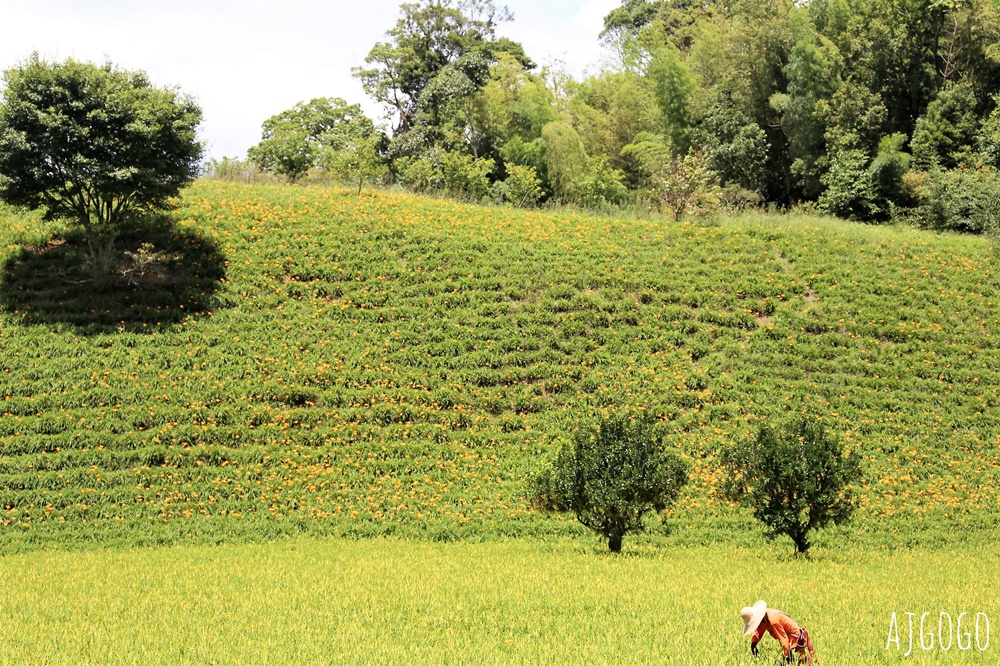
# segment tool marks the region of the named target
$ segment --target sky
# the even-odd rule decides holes
[[[205,113],[201,131],[208,158],[245,157],[246,150],[260,140],[262,121],[300,102],[319,97],[340,97],[351,103],[359,103],[368,115],[378,121],[384,112],[368,98],[351,71],[398,20],[398,0],[0,0],[0,70],[16,65],[36,51],[46,60],[74,59],[95,62],[110,61],[127,70],[144,69],[157,86],[174,86],[196,98]],[[574,78],[596,69],[607,54],[597,42],[605,14],[622,3],[618,0],[497,0],[514,12],[514,21],[501,26],[498,33],[521,43],[534,62],[544,65],[560,63]]]

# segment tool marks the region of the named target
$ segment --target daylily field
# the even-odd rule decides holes
[[[819,218],[762,216],[708,223],[630,220],[479,207],[400,194],[202,183],[186,191],[157,247],[176,252],[162,274],[111,296],[95,295],[73,272],[83,258],[59,238],[63,228],[5,212],[2,328],[0,332],[0,546],[7,550],[54,544],[250,540],[286,533],[393,534],[439,539],[562,533],[576,526],[530,509],[529,481],[572,430],[599,410],[640,409],[655,415],[691,465],[691,481],[668,524],[692,539],[751,538],[758,528],[716,498],[719,450],[766,419],[797,411],[817,412],[864,462],[866,479],[851,540],[894,544],[974,538],[1000,517],[1000,408],[1000,308],[995,258],[984,239],[857,225]]]

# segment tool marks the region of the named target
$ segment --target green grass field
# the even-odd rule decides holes
[[[97,289],[89,280],[78,240],[58,225],[3,209],[0,234],[0,561],[2,664],[581,663],[750,664],[737,610],[763,597],[809,626],[824,664],[999,663],[995,650],[921,650],[907,652],[906,612],[1000,615],[994,531],[1000,517],[1000,409],[1000,313],[995,258],[986,240],[793,216],[754,216],[695,223],[492,209],[399,194],[200,182],[186,191],[175,212],[122,240],[124,250],[149,240],[175,258],[113,289]],[[577,428],[598,412],[646,410],[691,466],[691,480],[677,506],[616,557],[567,517],[533,512],[527,493],[533,476]],[[810,560],[791,559],[791,542],[766,543],[748,515],[718,500],[719,450],[766,420],[804,411],[818,413],[862,461],[866,476],[854,524],[819,537]],[[892,612],[899,614],[902,647],[885,650]],[[777,663],[773,642],[759,663]]]
[[[296,539],[264,544],[101,550],[82,553],[43,552],[0,557],[0,620],[7,629],[0,651],[3,664],[644,664],[779,664],[778,644],[769,638],[761,644],[762,659],[752,660],[737,611],[760,596],[808,626],[821,664],[1000,664],[995,636],[987,640],[984,620],[980,624],[980,651],[975,644],[975,614],[982,611],[994,622],[1000,617],[1000,556],[995,546],[942,550],[908,549],[897,552],[818,553],[813,560],[793,559],[780,547],[745,549],[724,546],[664,549],[629,545],[621,556],[610,556],[595,542],[544,542],[533,539],[453,544],[389,540]],[[924,640],[928,646],[942,610],[955,622],[964,611],[961,641],[972,648],[960,651],[958,632],[944,631],[950,650],[920,648],[919,615],[929,611]],[[892,612],[900,618],[899,648],[886,649]],[[911,655],[906,612],[918,613]]]

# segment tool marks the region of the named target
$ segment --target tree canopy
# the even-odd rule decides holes
[[[198,174],[203,148],[195,136],[203,114],[193,99],[173,89],[154,87],[144,72],[122,70],[110,63],[99,65],[72,60],[52,64],[35,55],[4,73],[3,101],[0,105],[0,198],[8,203],[43,210],[48,218],[67,218],[82,227],[91,238],[109,238],[137,212],[162,207]]]
[[[121,255],[115,254],[115,242],[126,227],[139,228],[141,213],[168,208],[170,199],[198,175],[203,148],[195,135],[203,114],[193,99],[173,89],[154,87],[144,72],[123,70],[110,63],[98,65],[68,59],[53,64],[35,55],[3,73],[3,98],[0,104],[0,201],[42,211],[46,219],[65,218],[81,231],[88,250],[92,277],[102,285],[112,275]],[[167,256],[148,245],[142,259],[154,264]]]
[[[310,170],[329,160],[328,152],[345,150],[354,152],[359,144],[377,144],[377,131],[372,123],[363,113],[359,105],[349,104],[341,98],[324,97],[298,103],[294,107],[266,119],[262,126],[262,140],[248,151],[248,158],[262,169],[284,176],[291,182],[295,182]]]

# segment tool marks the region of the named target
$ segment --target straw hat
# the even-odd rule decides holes
[[[752,633],[759,626],[767,611],[767,605],[765,601],[759,600],[751,607],[745,607],[741,609],[740,614],[745,623],[743,635],[746,636]]]

